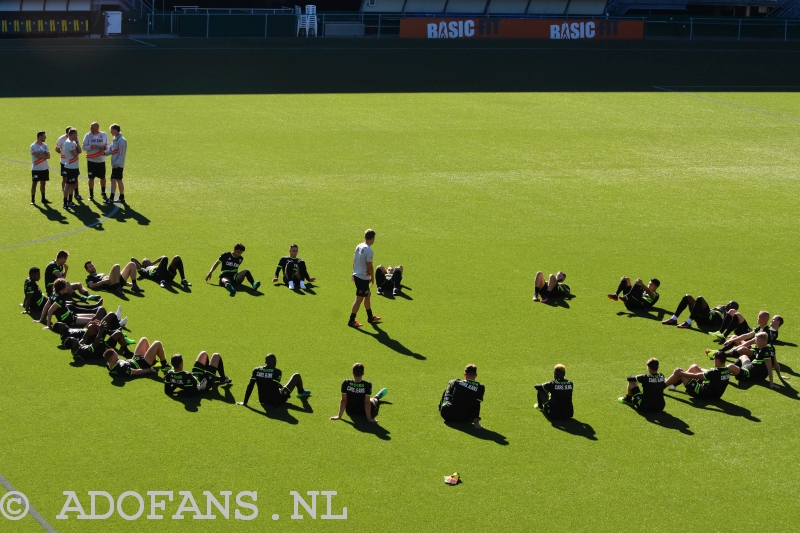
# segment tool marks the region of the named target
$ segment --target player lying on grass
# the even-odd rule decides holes
[[[442,395],[439,406],[439,413],[446,422],[461,423],[471,422],[476,429],[481,429],[480,419],[480,411],[485,391],[485,386],[477,381],[477,367],[473,363],[465,367],[463,380],[459,379],[451,380]]]
[[[73,359],[90,362],[95,361],[99,362],[103,358],[102,354],[108,347],[105,341],[106,326],[101,322],[97,327],[96,332],[90,341],[84,342],[78,339],[69,336],[63,340],[63,346],[71,351]],[[126,346],[123,339],[123,346]],[[117,332],[120,336],[122,332]]]
[[[186,278],[182,259],[178,254],[170,260],[165,256],[161,256],[152,261],[145,257],[140,261],[133,257],[131,258],[131,262],[135,265],[140,278],[149,279],[159,283],[160,288],[166,288],[167,284],[171,284],[177,274],[180,274],[181,280],[181,286],[188,287],[192,285]]]
[[[377,423],[376,417],[377,417],[380,405],[380,400],[386,396],[388,389],[384,388],[379,391],[374,397],[371,397],[372,393],[372,383],[363,379],[364,373],[364,365],[360,363],[355,363],[352,369],[353,379],[343,381],[341,388],[342,397],[340,401],[339,410],[337,415],[330,418],[330,420],[340,420],[345,412],[353,419],[359,419],[366,417],[367,421],[371,423]]]
[[[258,395],[260,404],[266,409],[268,406],[279,407],[285,404],[291,396],[292,391],[297,388],[297,397],[302,399],[307,398],[311,395],[311,391],[304,388],[301,375],[297,373],[292,375],[285,386],[281,385],[282,371],[276,368],[277,360],[275,354],[268,354],[265,358],[265,365],[254,368],[246,392],[243,402],[237,402],[237,405],[247,405],[254,387],[258,386]]]
[[[232,380],[225,375],[223,359],[219,353],[214,353],[210,358],[206,351],[201,351],[196,359],[191,372],[185,371],[183,359],[181,354],[176,354],[171,357],[171,369],[167,371],[164,377],[164,393],[171,396],[175,391],[190,395],[207,390],[211,390],[215,384],[223,385],[232,383]],[[219,378],[216,377],[219,372]]]
[[[41,278],[41,273],[39,267],[31,267],[29,270],[29,276],[24,283],[24,300],[20,305],[23,309],[22,314],[30,314],[41,313],[47,300],[38,285],[38,282]]]
[[[239,268],[244,259],[242,256],[245,250],[245,246],[241,243],[237,243],[232,252],[224,252],[212,266],[206,277],[206,281],[210,280],[213,272],[220,265],[222,265],[219,277],[219,284],[223,286],[230,292],[231,296],[236,295],[236,286],[241,284],[246,280],[251,284],[253,289],[257,290],[260,285],[260,281],[255,281],[250,271],[245,269],[239,272]]]
[[[378,295],[384,294],[389,294],[398,295],[401,290],[401,285],[404,271],[402,265],[384,267],[383,265],[379,265],[375,270],[375,281]]]
[[[752,352],[752,356],[742,355],[732,364],[728,365],[731,374],[735,376],[738,381],[762,381],[768,377],[770,388],[779,389],[778,385],[773,382],[773,369],[777,372],[779,377],[782,381],[774,347],[768,343],[769,337],[766,332],[760,332],[755,335],[756,343],[756,347]]]
[[[87,287],[93,290],[107,290],[119,296],[124,296],[123,287],[127,287],[127,280],[130,278],[132,286],[131,291],[137,294],[144,292],[137,284],[137,267],[135,263],[130,262],[122,269],[118,263],[113,265],[108,275],[102,273],[98,273],[95,266],[90,259],[83,265],[88,275],[86,278]]]
[[[573,387],[573,383],[565,378],[566,371],[564,364],[557,364],[554,368],[554,380],[540,384],[535,384],[534,387],[537,391],[537,403],[534,408],[542,411],[545,416],[551,419],[568,419],[573,417],[574,412],[572,400]]]
[[[299,248],[297,244],[291,244],[289,251],[289,255],[280,258],[272,281],[274,283],[278,281],[279,275],[282,276],[283,282],[288,285],[289,289],[294,290],[296,286],[302,289],[306,289],[305,281],[312,282],[317,278],[309,276],[305,261],[297,256]]]
[[[559,271],[556,275],[551,274],[546,281],[542,272],[538,271],[536,274],[533,301],[541,301],[543,304],[550,300],[569,297],[571,295],[569,286],[564,283],[566,275],[563,271]]]
[[[701,368],[698,364],[692,364],[686,371],[678,367],[665,382],[670,390],[675,390],[677,384],[682,383],[690,396],[701,399],[714,400],[721,398],[727,388],[731,374],[726,365],[726,357],[718,352],[714,357],[714,368],[709,370]]]
[[[70,327],[83,326],[94,320],[99,320],[106,316],[106,311],[101,305],[94,314],[76,314],[71,306],[67,304],[68,294],[67,289],[69,285],[64,279],[58,279],[54,285],[54,292],[46,304],[39,321],[34,321],[46,324],[44,329],[49,329],[53,324],[53,315],[57,318],[59,322],[63,322]]]
[[[666,388],[664,375],[658,372],[659,366],[659,362],[656,358],[652,358],[647,361],[647,373],[634,376],[627,377],[627,391],[626,396],[618,398],[620,402],[633,407],[642,412],[652,412],[663,411],[665,405],[664,392],[665,386]]]
[[[761,311],[758,316],[758,326],[753,330],[743,334],[727,339],[723,345],[718,351],[725,353],[727,357],[732,357],[737,358],[742,355],[752,358],[753,352],[753,347],[755,343],[755,336],[762,331],[768,335],[768,344],[772,344],[778,337],[778,330],[783,322],[783,318],[779,315],[775,315],[770,323],[768,311]],[[706,350],[707,355],[712,359],[715,350]]]
[[[71,350],[75,359],[95,359],[100,360],[104,351],[109,348],[117,349],[119,353],[126,358],[134,355],[128,348],[129,340],[118,327],[119,323],[114,314],[109,314],[101,321],[93,321],[85,329],[69,328],[63,323],[58,323],[53,326],[53,331],[60,335],[63,346]]]
[[[380,321],[381,317],[373,314],[371,307],[371,299],[370,288],[374,283],[373,259],[374,253],[371,247],[375,240],[376,236],[376,232],[370,228],[365,231],[364,242],[357,246],[354,253],[353,266],[353,271],[351,278],[356,287],[356,297],[351,309],[348,326],[357,328],[363,326],[355,319],[362,303],[363,301],[369,323],[376,323]]]
[[[656,304],[660,297],[657,290],[660,286],[660,281],[654,277],[645,285],[641,278],[636,279],[632,284],[630,277],[623,276],[615,293],[609,293],[607,297],[615,301],[621,300],[625,304],[626,308],[632,311],[651,308]]]
[[[718,331],[710,332],[709,335],[720,341],[725,341],[729,336],[734,335],[738,336],[748,333],[752,330],[744,317],[737,309],[729,309],[725,315],[722,323]]]
[[[151,345],[147,337],[142,337],[137,344],[133,354],[133,358],[126,360],[119,359],[119,354],[113,349],[106,350],[103,354],[109,373],[112,377],[119,377],[123,378],[140,376],[159,372],[155,365],[157,358],[160,362],[162,370],[166,371],[171,368],[166,361],[163,346],[161,341],[154,341]]]
[[[66,263],[69,256],[68,251],[62,250],[58,252],[56,259],[47,264],[44,270],[44,277],[46,292],[48,296],[52,294],[54,282],[58,279],[66,279],[69,267]],[[85,296],[90,296],[87,290],[81,283],[71,283],[67,292],[71,294],[76,291]]]
[[[689,329],[695,320],[698,326],[713,331],[719,330],[722,325],[725,315],[732,310],[738,310],[739,304],[734,301],[711,308],[704,297],[700,296],[696,299],[687,293],[682,299],[673,315],[668,319],[661,322],[665,325],[677,325],[678,328],[685,329]],[[688,307],[690,314],[689,318],[683,323],[679,324],[678,319],[679,315]]]

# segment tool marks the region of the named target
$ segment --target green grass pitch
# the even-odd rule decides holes
[[[683,293],[702,294],[714,305],[735,298],[751,324],[761,308],[786,317],[776,354],[798,387],[797,228],[800,99],[796,94],[712,93],[477,94],[98,97],[0,100],[0,275],[2,408],[0,414],[0,471],[58,532],[155,531],[540,531],[662,531],[669,528],[710,531],[797,530],[800,487],[796,458],[800,409],[796,388],[728,387],[724,409],[694,407],[681,390],[669,393],[664,424],[653,423],[617,403],[629,374],[643,372],[646,359],[658,356],[665,373],[704,359],[712,338],[621,313],[622,305],[606,299],[621,275],[662,279],[660,307],[672,311]],[[145,280],[146,296],[121,302],[133,336],[148,336],[191,361],[200,350],[221,351],[234,384],[226,394],[212,394],[195,403],[169,399],[156,379],[137,379],[117,388],[101,367],[74,367],[54,336],[19,315],[23,281],[31,265],[43,267],[62,248],[70,251],[70,280],[83,280],[81,264],[91,258],[102,271],[133,256],[182,255],[192,292],[166,291]],[[101,225],[51,240],[36,241],[82,228],[103,215],[105,208],[49,216],[28,204],[29,172],[27,149],[38,129],[46,129],[51,150],[67,123],[84,133],[93,121],[121,124],[130,147],[125,177],[129,207]],[[405,265],[408,299],[374,297],[373,307],[385,322],[358,332],[345,326],[355,290],[349,280],[353,250],[368,226],[376,229],[375,262]],[[299,371],[312,392],[310,413],[293,408],[272,418],[240,406],[251,369],[273,351],[285,376]],[[461,431],[444,426],[436,408],[442,389],[473,362],[488,390],[482,414],[486,432]],[[374,432],[327,420],[337,411],[340,383],[356,360],[366,364],[366,379],[390,391]],[[88,491],[142,493],[147,509],[137,521],[56,519],[68,490],[77,492],[88,514]],[[256,520],[171,520],[184,491],[191,491],[205,512],[204,491],[258,491]],[[533,384],[549,379],[555,363],[563,363],[575,385],[576,421],[571,432],[556,429],[535,410]],[[247,245],[244,264],[264,283],[260,295],[229,293],[202,280],[215,258],[239,240]],[[318,280],[315,294],[299,295],[269,283],[277,260],[294,241]],[[322,520],[324,498],[317,519],[292,520],[293,491],[337,491],[332,512],[348,507],[348,520]],[[531,302],[534,272],[564,270],[576,297],[560,308]],[[160,521],[150,520],[147,491],[175,491]],[[1,531],[39,531],[30,515],[18,523],[0,519]],[[446,487],[442,477],[458,470],[465,483]],[[50,179],[49,197],[57,200],[58,179]],[[107,294],[107,306],[115,309],[120,299]]]

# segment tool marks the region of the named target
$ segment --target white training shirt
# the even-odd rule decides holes
[[[109,146],[109,142],[107,134],[104,132],[99,132],[96,134],[89,132],[84,137],[82,147],[86,154],[86,158],[87,162],[105,163],[105,152]],[[102,146],[102,147],[93,149],[89,147],[93,144]]]
[[[32,161],[32,171],[49,170],[48,160],[43,157],[49,154],[49,149],[46,143],[41,143],[35,142],[31,145],[30,150]]]
[[[60,136],[57,141],[56,146],[57,149],[61,150],[60,157],[60,163],[64,165],[65,159],[65,155],[63,152],[63,148],[64,144],[67,140],[68,136],[65,134],[61,136]]]
[[[77,150],[78,143],[73,141],[67,140],[64,144],[62,149],[62,153],[65,157],[63,161],[64,161],[65,168],[71,169],[75,169],[79,168],[79,155],[72,155],[71,152]]]
[[[367,264],[373,262],[373,252],[370,246],[365,243],[359,244],[355,250],[353,265],[353,276],[365,280],[370,280],[370,276],[368,275]]]

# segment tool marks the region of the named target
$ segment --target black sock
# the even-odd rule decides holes
[[[122,201],[124,200],[124,195],[122,192],[119,196],[119,200]]]
[[[367,312],[368,319],[372,319],[373,318],[373,314],[371,310],[372,309],[366,309],[366,314]]]
[[[32,195],[31,196],[31,202],[35,202],[35,194],[34,194]]]
[[[222,359],[220,357],[219,364],[216,370],[218,371],[219,375],[221,378],[225,378],[224,364]],[[212,367],[211,365],[210,369],[214,369],[213,365]]]
[[[252,275],[249,271],[246,271],[245,274],[245,278],[248,282],[252,284],[254,283],[254,279]]]
[[[615,293],[615,294],[619,295],[620,293],[624,293],[627,286],[625,282],[623,281],[621,281]]]
[[[74,194],[70,193],[68,199],[68,200],[70,204],[73,200],[73,195]]]
[[[535,288],[535,297],[538,297],[540,293],[540,289],[537,285]]]
[[[89,191],[90,195],[90,197],[93,197],[94,195],[94,187],[91,187]]]
[[[680,315],[688,306],[688,297],[684,296],[678,306],[675,312],[675,316],[680,316]]]
[[[355,313],[351,313],[350,317],[349,322],[354,322],[356,318],[356,314]]]

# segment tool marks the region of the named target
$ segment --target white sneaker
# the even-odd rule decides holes
[[[293,281],[289,281],[288,286],[290,290],[294,290],[294,283]]]
[[[673,391],[676,390],[676,386],[674,385],[670,385],[668,388]]]
[[[122,309],[121,306],[118,306],[118,308],[116,312],[115,313],[118,319],[119,319],[123,318],[121,316]]]
[[[305,285],[304,281],[301,280],[299,283],[300,283],[300,288],[302,289],[306,289],[306,285]]]
[[[120,327],[124,327],[128,322],[128,317],[126,317],[121,320],[120,321]]]

